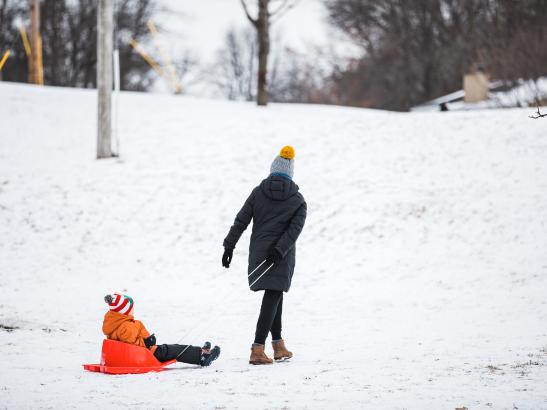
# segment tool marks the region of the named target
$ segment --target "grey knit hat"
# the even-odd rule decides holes
[[[275,158],[271,166],[270,171],[271,174],[282,174],[287,176],[292,180],[294,173],[294,150],[291,146],[286,146],[281,150],[280,155]]]

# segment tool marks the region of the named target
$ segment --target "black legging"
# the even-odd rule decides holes
[[[264,345],[269,332],[271,331],[272,336],[272,340],[281,340],[282,320],[283,291],[265,290],[262,302],[261,309],[257,324],[254,343]]]

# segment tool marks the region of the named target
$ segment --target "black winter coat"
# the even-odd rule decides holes
[[[298,192],[299,188],[292,180],[279,176],[270,176],[254,189],[237,215],[234,223],[224,241],[224,248],[233,249],[252,218],[253,226],[249,250],[249,260],[248,273],[254,270],[268,255],[274,247],[284,258],[277,263],[259,280],[250,289],[254,291],[267,289],[287,292],[290,287],[295,265],[295,244],[304,226],[307,212],[307,205],[302,195]],[[254,273],[249,278],[249,286],[269,267],[264,264]]]

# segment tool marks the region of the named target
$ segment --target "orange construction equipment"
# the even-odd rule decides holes
[[[105,339],[102,346],[101,360],[100,364],[83,364],[85,370],[110,374],[132,374],[162,371],[166,366],[176,362],[176,360],[172,360],[165,362],[159,362],[149,350],[143,347],[137,346],[122,342]]]
[[[10,55],[11,51],[9,48],[4,54],[0,60],[0,71],[1,71],[5,63]]]

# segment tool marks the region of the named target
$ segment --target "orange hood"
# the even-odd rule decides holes
[[[108,311],[105,315],[102,330],[108,339],[115,340],[136,345],[142,347],[146,347],[144,340],[150,336],[149,333],[141,322],[137,320],[136,321],[132,315],[126,315],[111,311]],[[150,350],[154,352],[157,346],[151,346]]]
[[[131,321],[132,322],[134,321],[134,317],[131,315],[126,315],[118,313],[119,312],[108,311],[105,315],[102,329],[104,334],[109,335],[115,332],[123,323]]]

